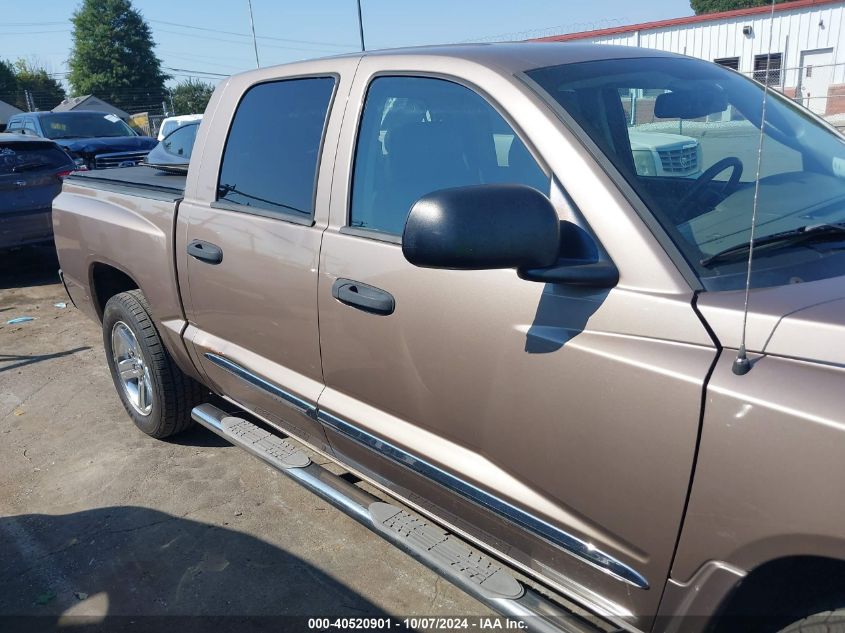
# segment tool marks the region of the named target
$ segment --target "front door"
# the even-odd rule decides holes
[[[801,63],[800,94],[803,105],[817,114],[825,114],[827,105],[828,89],[833,79],[833,49],[823,49],[819,50],[805,51],[801,53]]]
[[[317,318],[317,266],[322,232],[326,221],[327,204],[321,203],[318,187],[328,188],[331,178],[318,176],[323,139],[338,81],[336,75],[265,80],[250,87],[230,86],[222,99],[236,99],[245,91],[226,135],[227,121],[212,121],[202,160],[213,160],[215,140],[224,144],[219,167],[203,163],[200,178],[214,178],[213,186],[197,190],[213,192],[211,201],[188,199],[179,206],[181,274],[189,324],[185,336],[213,388],[250,410],[322,449],[326,441],[313,410],[322,387]],[[222,103],[216,111],[228,112]]]
[[[418,507],[435,513],[465,534],[493,545],[504,555],[616,615],[655,613],[680,525],[698,429],[702,382],[715,353],[711,347],[675,343],[666,335],[683,321],[708,340],[688,303],[661,300],[649,292],[623,288],[599,290],[523,281],[513,270],[457,271],[415,268],[402,257],[401,234],[410,205],[421,195],[441,188],[488,183],[520,183],[550,194],[563,219],[578,215],[547,169],[541,166],[515,128],[479,91],[460,82],[437,77],[376,75],[368,84],[364,59],[349,103],[364,103],[363,113],[347,114],[341,144],[349,148],[349,181],[336,165],[331,222],[324,236],[319,288],[320,336],[326,389],[319,401],[319,414],[334,450],[373,476]],[[537,112],[513,109],[530,122]],[[562,137],[550,145],[565,154]]]

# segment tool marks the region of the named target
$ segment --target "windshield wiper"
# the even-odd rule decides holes
[[[818,225],[807,226],[764,236],[754,239],[754,248],[772,245],[793,245],[808,242],[845,239],[845,223],[827,223]],[[700,265],[707,266],[719,261],[732,259],[739,255],[747,254],[751,245],[749,241],[738,245],[733,246],[700,260]]]
[[[87,135],[58,135],[58,136],[51,137],[50,141],[51,140],[64,139],[77,139],[94,138],[93,136]]]

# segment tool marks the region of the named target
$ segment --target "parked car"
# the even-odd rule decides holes
[[[148,155],[142,164],[151,167],[167,172],[186,174],[188,169],[194,143],[199,125],[199,121],[180,126],[169,133]]]
[[[813,613],[831,627],[845,605],[845,459],[845,180],[840,176],[845,140],[819,118],[772,91],[761,122],[762,85],[708,62],[647,49],[579,44],[524,43],[421,48],[350,55],[251,71],[218,86],[198,133],[186,180],[141,168],[71,175],[54,205],[57,248],[68,292],[78,307],[102,325],[106,358],[120,399],[138,429],[162,439],[197,421],[305,486],[487,604],[542,631],[810,631]],[[703,125],[731,107],[730,129],[703,148],[710,166],[695,178],[639,173],[620,95],[640,90],[654,96],[655,119]],[[759,206],[747,315],[744,306],[754,200]],[[303,446],[339,464],[350,476],[341,478],[311,460]],[[378,488],[377,496],[354,484],[359,478]],[[222,396],[227,405],[209,403],[210,391]],[[752,365],[734,364],[745,349]],[[756,174],[762,127],[764,158]]]
[[[76,168],[71,158],[55,143],[18,134],[0,133],[0,249],[4,249],[43,242],[48,242],[52,239],[51,206],[53,200],[61,190],[61,180]]]
[[[175,130],[184,125],[196,123],[202,120],[203,116],[202,114],[191,114],[187,115],[182,115],[167,117],[162,120],[158,133],[158,141],[162,141],[165,137]]]
[[[140,135],[116,115],[93,111],[77,111],[68,112],[31,112],[14,115],[9,119],[8,131],[34,135],[53,140],[67,150],[75,160],[78,167],[85,169],[98,169],[133,166],[139,164],[157,143],[155,139]]]

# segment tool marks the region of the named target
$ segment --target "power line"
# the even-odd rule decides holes
[[[307,40],[303,40],[257,35],[257,39],[314,45],[321,46],[328,46],[338,48],[356,48],[356,46],[351,44],[340,44],[332,42],[327,42]],[[155,20],[149,19],[148,22],[189,29],[230,35],[251,38],[251,34],[245,33],[222,30],[170,22],[161,20]]]

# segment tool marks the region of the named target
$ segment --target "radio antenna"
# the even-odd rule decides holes
[[[755,239],[756,225],[760,187],[760,176],[762,160],[767,101],[769,89],[771,54],[773,36],[775,0],[772,0],[769,27],[769,36],[767,52],[764,85],[764,90],[761,107],[760,127],[755,176],[755,186],[753,200],[748,255],[741,337],[737,355],[732,366],[733,373],[737,375],[745,375],[751,370],[751,364],[746,353],[746,340],[749,299]]]

